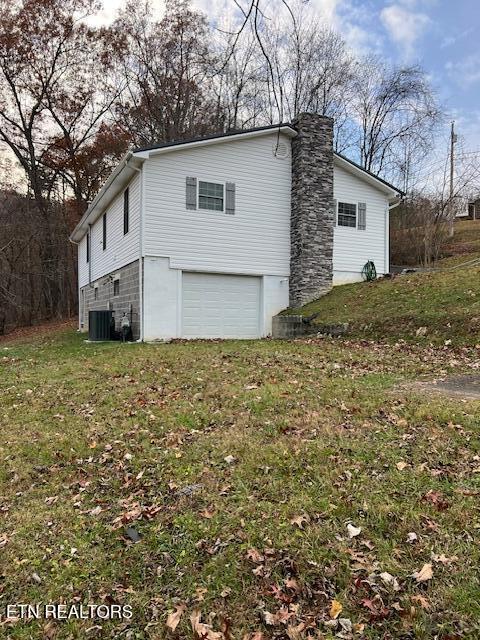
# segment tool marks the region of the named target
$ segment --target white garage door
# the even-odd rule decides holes
[[[182,336],[189,338],[255,338],[260,336],[260,290],[261,278],[257,277],[215,274],[194,273],[184,272],[182,278]]]

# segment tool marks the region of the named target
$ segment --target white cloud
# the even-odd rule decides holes
[[[446,48],[451,46],[461,41],[466,39],[475,29],[475,27],[470,27],[466,29],[455,34],[450,33],[444,37],[440,46],[442,48]]]
[[[453,36],[449,35],[447,36],[445,36],[440,46],[441,48],[445,48],[450,46],[454,44],[457,40],[457,38]]]
[[[352,51],[361,55],[372,52],[380,52],[383,44],[381,36],[376,28],[376,14],[370,5],[354,0],[314,0],[311,4],[312,10],[319,15],[332,27],[341,34]]]
[[[424,13],[412,11],[400,4],[393,4],[384,8],[380,13],[380,17],[383,24],[393,41],[397,43],[404,51],[405,57],[410,58],[415,54],[415,43],[422,35],[427,28],[431,23],[431,19]],[[413,2],[408,2],[409,5],[413,7]]]
[[[304,13],[318,19],[324,24],[333,28],[343,35],[349,47],[356,53],[363,54],[373,51],[379,52],[384,44],[380,33],[375,30],[375,13],[372,8],[354,0],[310,0],[309,4],[304,4],[302,0],[291,0],[290,5],[298,4],[303,6]],[[225,30],[235,30],[242,19],[242,15],[236,6],[233,0],[192,0],[192,6],[204,12],[211,23]],[[125,4],[126,0],[104,0],[102,10],[87,22],[97,25],[107,25],[112,23],[118,12]],[[283,15],[285,19],[289,19],[289,14],[284,5],[279,4],[279,0],[270,0],[263,5],[264,14],[270,19]],[[165,7],[165,0],[151,0],[151,6],[155,15],[159,17],[163,14]],[[240,4],[246,8],[249,4],[249,0],[239,0]],[[413,0],[398,0],[409,2]]]
[[[339,8],[342,3],[342,0],[313,0],[312,5],[315,10],[325,21],[328,25],[332,26],[336,26],[338,22],[338,17],[337,12]]]
[[[92,17],[87,20],[88,23],[95,25],[99,25],[106,26],[111,24],[115,19],[119,10],[125,6],[126,0],[104,0],[101,10]],[[155,16],[159,16],[163,15],[165,8],[165,4],[164,0],[152,0],[150,5]]]
[[[477,53],[470,55],[459,61],[455,62],[450,61],[446,63],[445,68],[450,78],[463,88],[467,89],[480,82],[480,53]]]

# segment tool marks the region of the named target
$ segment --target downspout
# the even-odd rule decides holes
[[[384,246],[384,274],[390,273],[389,254],[389,218],[390,206],[388,205],[385,210],[385,217]]]
[[[87,249],[89,258],[88,263],[88,283],[90,290],[92,287],[92,261],[93,257],[92,244],[92,224],[89,222],[88,227],[87,241],[88,245]],[[86,324],[85,299],[85,294],[83,300],[82,312],[84,317],[83,318],[83,326],[87,325]],[[80,294],[80,286],[79,288],[79,296]]]
[[[403,200],[399,199],[391,205],[390,204],[386,207],[385,218],[385,240],[384,247],[385,245],[384,260],[385,273],[390,273],[389,246],[389,219],[390,211],[392,210],[401,204]]]
[[[140,186],[140,193],[139,204],[140,208],[139,217],[139,258],[138,262],[139,268],[139,330],[140,334],[137,342],[143,342],[144,336],[144,319],[143,296],[143,221],[144,213],[143,209],[144,197],[144,182],[143,175],[144,177],[143,166],[140,168],[134,167],[128,164],[128,160],[125,165],[134,170],[139,174]]]
[[[91,265],[92,261],[92,226],[89,222],[88,227],[88,236],[87,234],[88,252],[89,257],[88,266],[88,282],[90,288],[92,285],[91,281],[92,267]]]
[[[391,205],[389,205],[388,210],[389,211],[393,210],[395,208],[401,204],[403,200],[398,200],[398,201]]]

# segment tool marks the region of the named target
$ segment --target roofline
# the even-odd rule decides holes
[[[167,143],[163,143],[147,147],[137,148],[132,151],[136,154],[172,148],[172,147],[194,145],[202,143],[207,143],[211,141],[218,141],[232,137],[241,137],[239,138],[249,137],[266,132],[277,130],[284,133],[289,133],[293,138],[297,133],[296,129],[289,123],[278,123],[276,124],[246,129],[241,129],[229,131],[225,133],[221,133],[181,140],[174,141]]]
[[[70,241],[77,244],[88,230],[88,225],[99,204],[108,191],[112,184],[127,167],[130,160],[134,158],[141,164],[152,155],[172,151],[179,147],[188,148],[192,146],[201,146],[226,141],[232,138],[243,139],[277,131],[285,134],[292,138],[299,133],[291,123],[279,123],[265,126],[214,134],[207,136],[175,141],[127,151],[107,179],[87,209],[70,236]],[[366,174],[373,180],[379,183],[384,191],[388,190],[403,197],[404,193],[389,183],[338,152],[334,152],[334,157],[346,163],[359,172]]]
[[[382,178],[366,169],[360,165],[338,152],[334,152],[334,155],[338,158],[344,161],[358,170],[366,174],[383,185],[389,188],[393,192],[398,194],[402,197],[406,196],[404,192]]]
[[[93,200],[92,201],[70,235],[69,238],[72,243],[78,243],[87,232],[89,219],[102,199],[108,191],[110,187],[115,180],[128,165],[128,162],[135,156],[130,149],[122,157],[116,166],[110,174]],[[139,161],[143,163],[143,159],[139,157]]]

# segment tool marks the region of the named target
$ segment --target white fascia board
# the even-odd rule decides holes
[[[135,174],[137,169],[141,167],[144,161],[144,157],[139,157],[138,154],[128,151],[122,158],[111,173],[93,200],[70,236],[70,240],[74,243],[78,243],[88,231],[89,226],[95,222],[112,201],[131,179]]]
[[[389,198],[389,202],[395,201],[401,197],[402,193],[389,185],[379,178],[346,159],[334,153],[334,164],[342,168],[353,175],[366,182],[370,185],[386,194]]]
[[[249,131],[242,133],[228,134],[224,136],[189,142],[174,144],[160,148],[135,152],[135,156],[142,158],[147,158],[161,154],[189,149],[196,147],[201,147],[241,140],[268,135],[274,135],[281,133],[291,138],[297,136],[297,131],[288,125],[277,128],[271,128],[255,131]]]

